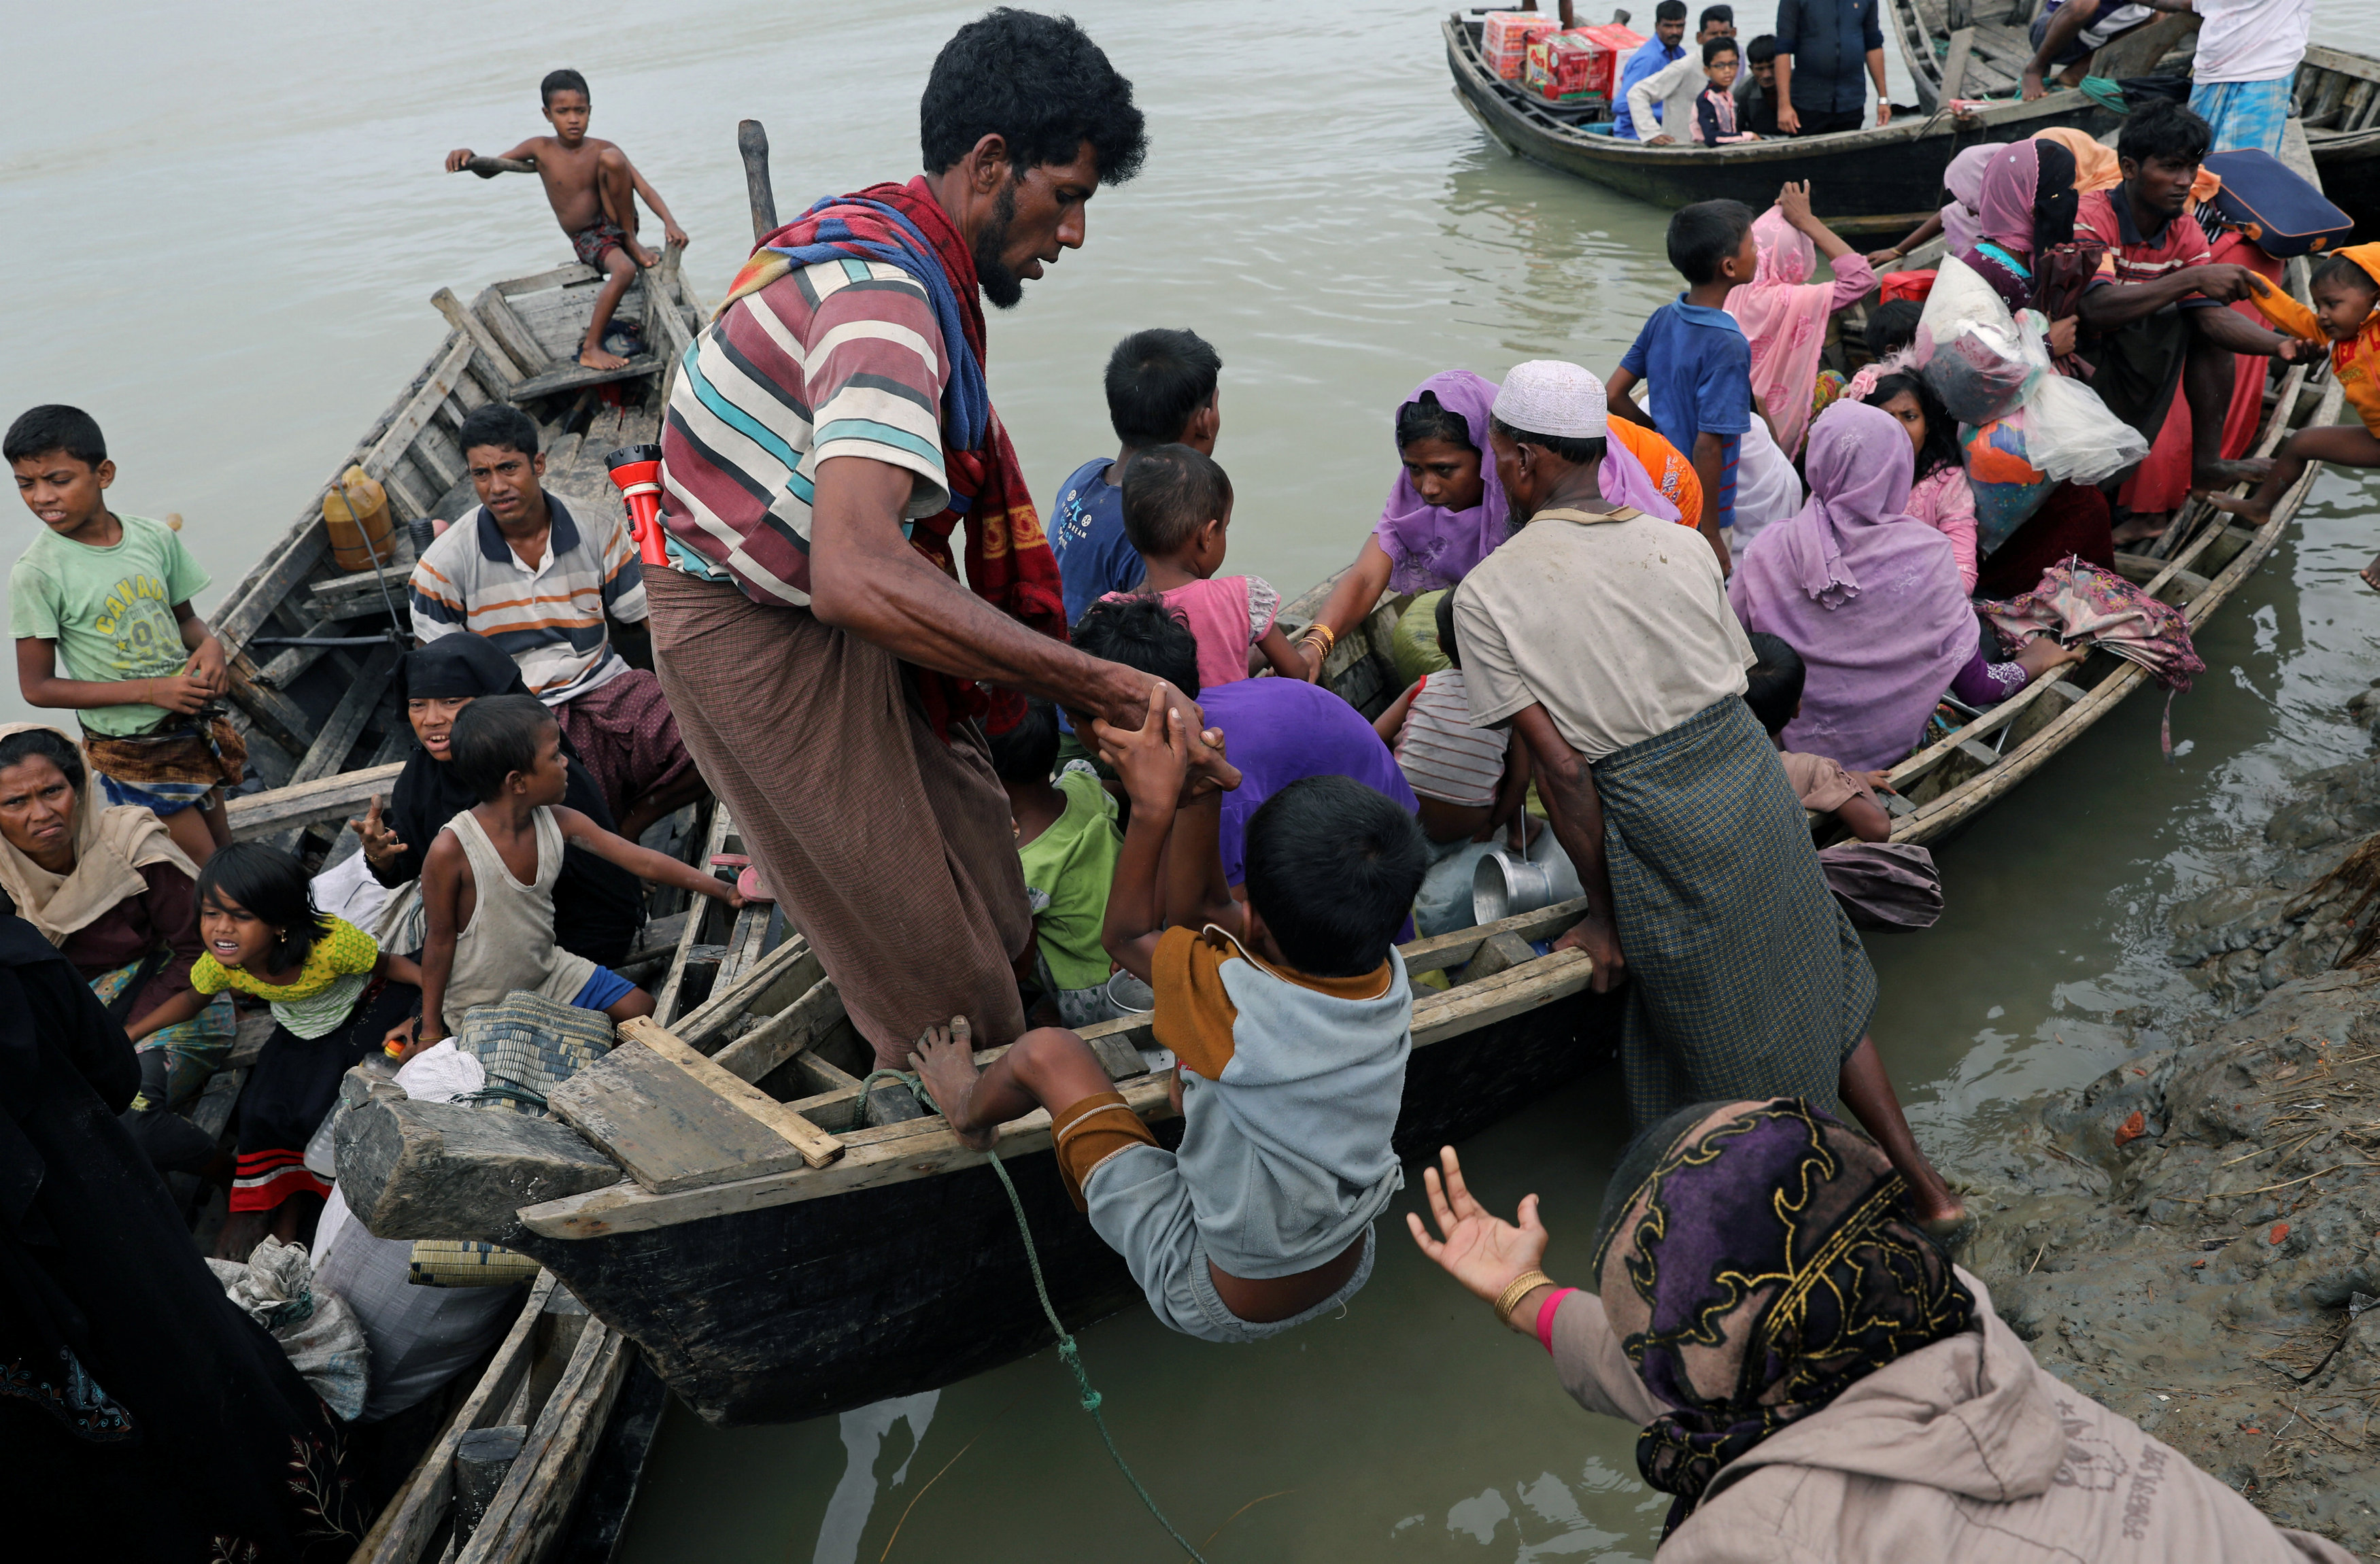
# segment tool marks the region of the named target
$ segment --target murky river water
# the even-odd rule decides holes
[[[0,417],[37,401],[75,401],[99,415],[122,470],[114,500],[140,515],[177,511],[218,591],[235,582],[443,333],[428,296],[553,265],[567,254],[530,181],[447,177],[439,160],[454,145],[494,152],[534,130],[536,78],[570,63],[594,82],[597,133],[623,143],[694,236],[689,274],[714,299],[749,235],[732,140],[739,116],[768,123],[782,206],[915,169],[915,96],[935,48],[976,6],[580,5],[563,12],[260,1],[237,20],[169,5],[52,10],[17,33],[20,59],[85,64],[16,73],[0,139],[0,207],[17,325],[0,367]],[[1192,324],[1225,358],[1223,460],[1240,491],[1231,560],[1293,591],[1351,558],[1390,479],[1389,411],[1435,370],[1565,356],[1605,372],[1675,283],[1659,254],[1664,212],[1504,156],[1451,101],[1429,3],[1338,7],[1088,0],[1073,7],[1137,85],[1154,130],[1148,173],[1092,203],[1089,242],[993,325],[992,385],[1042,498],[1076,464],[1111,447],[1097,374],[1113,340],[1146,324]],[[1871,942],[1884,982],[1876,1029],[1924,1137],[1949,1161],[1993,1101],[2090,1078],[2121,1044],[2116,1011],[2190,1002],[2161,958],[2160,904],[2206,857],[2257,826],[2278,780],[2364,751],[2339,707],[2380,673],[2380,603],[2353,576],[2379,545],[2380,481],[2329,475],[2296,533],[2200,641],[2210,672],[2173,708],[2177,761],[2158,763],[2155,698],[2137,697],[1941,853],[1951,910],[1933,931]],[[1115,1434],[1170,1516],[1215,1559],[1646,1558],[1666,1502],[1636,1479],[1628,1430],[1580,1414],[1542,1361],[1385,1229],[1378,1274],[1345,1318],[1239,1352],[1187,1341],[1131,1313],[1080,1338]],[[1111,1467],[1053,1353],[926,1396],[791,1428],[716,1432],[674,1411],[665,1426],[625,1550],[635,1560],[1162,1559],[1173,1552]],[[1607,1095],[1574,1089],[1466,1146],[1475,1187],[1500,1207],[1538,1190],[1555,1239],[1548,1268],[1575,1275],[1624,1117]],[[2321,0],[2325,35],[2352,18],[2354,0]],[[1771,8],[1738,6],[1748,36]]]

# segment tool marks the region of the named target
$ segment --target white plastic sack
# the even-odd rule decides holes
[[[2043,377],[2024,404],[2026,447],[2032,464],[2052,479],[2095,485],[2144,460],[2149,444],[2138,431],[2116,418],[2095,391],[2081,382],[2055,373]]]
[[[487,1073],[481,1060],[456,1048],[454,1038],[446,1038],[418,1053],[396,1072],[395,1083],[412,1099],[444,1103],[475,1093],[486,1086]]]
[[[326,915],[334,915],[365,929],[370,927],[392,893],[371,876],[367,860],[358,850],[315,876],[310,885],[314,907]]]
[[[208,1262],[232,1301],[273,1335],[302,1378],[343,1422],[351,1422],[362,1412],[369,1386],[369,1352],[361,1322],[336,1293],[315,1288],[306,1246],[264,1238],[245,1265],[210,1258]]]
[[[2032,310],[2014,317],[1989,284],[1964,263],[1952,257],[1944,261],[1921,318],[1919,340],[1927,346],[1920,375],[1954,418],[1964,425],[1982,425],[2004,417],[2022,405],[2042,378],[2051,373],[2045,338],[2046,323]]]

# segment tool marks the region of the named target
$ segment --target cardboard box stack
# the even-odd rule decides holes
[[[1552,34],[1531,42],[1522,82],[1526,90],[1550,102],[1575,103],[1592,97],[1609,97],[1615,72],[1614,57],[1609,45],[1578,30]]]
[[[1535,40],[1560,30],[1557,16],[1545,12],[1495,11],[1488,13],[1483,26],[1482,53],[1487,64],[1504,80],[1519,81],[1523,76],[1527,50]]]

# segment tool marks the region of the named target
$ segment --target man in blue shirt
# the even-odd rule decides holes
[[[1787,135],[1816,135],[1861,128],[1865,91],[1861,67],[1874,81],[1877,103],[1876,125],[1886,125],[1890,119],[1878,0],[1779,0],[1775,33],[1779,54],[1776,62],[1779,127]]]
[[[1758,256],[1752,237],[1753,212],[1738,201],[1722,200],[1691,204],[1673,214],[1667,235],[1668,257],[1690,286],[1674,301],[1653,313],[1605,386],[1610,417],[1653,425],[1694,467],[1704,497],[1703,529],[1725,570],[1731,566],[1724,531],[1732,526],[1740,442],[1754,416],[1749,343],[1724,305],[1727,294],[1753,277]],[[1648,408],[1640,411],[1628,394],[1639,381],[1649,381]]]
[[[1633,126],[1627,103],[1627,90],[1684,55],[1682,44],[1687,7],[1684,0],[1661,0],[1657,7],[1654,35],[1635,50],[1623,64],[1613,89],[1614,125],[1613,135],[1618,139],[1641,139],[1643,133]]]
[[[1071,627],[1103,594],[1130,590],[1144,579],[1145,565],[1124,533],[1120,479],[1128,458],[1143,448],[1179,442],[1211,456],[1220,429],[1219,386],[1220,357],[1212,346],[1192,331],[1158,328],[1138,332],[1116,345],[1106,368],[1104,382],[1111,423],[1122,445],[1114,458],[1098,457],[1077,468],[1061,485],[1048,534],[1061,572],[1066,617]]]

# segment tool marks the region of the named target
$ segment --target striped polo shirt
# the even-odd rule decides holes
[[[546,491],[551,524],[545,557],[534,570],[521,562],[484,506],[446,530],[420,557],[408,585],[414,634],[424,642],[465,629],[484,637],[514,658],[528,688],[550,707],[573,699],[627,671],[627,665],[610,647],[605,615],[628,623],[641,623],[649,613],[639,559],[623,513],[599,524],[601,537],[591,537],[561,497]]]
[[[820,462],[833,456],[860,456],[907,469],[914,476],[904,521],[938,515],[950,505],[939,409],[949,365],[929,298],[919,282],[890,263],[840,258],[795,270],[729,306],[700,335],[681,363],[663,429],[663,515],[673,564],[695,576],[731,580],[757,602],[808,606],[811,502]]]
[[[1451,668],[1427,674],[1409,705],[1406,722],[1394,749],[1399,764],[1416,795],[1463,806],[1492,806],[1504,772],[1511,732],[1472,726],[1462,670]]]
[[[2176,214],[2159,232],[2145,236],[2133,225],[2129,203],[2120,186],[2113,189],[2086,192],[2080,199],[2075,225],[2076,238],[2100,243],[2107,253],[2095,285],[2104,282],[2130,285],[2159,282],[2178,270],[2211,263],[2211,247],[2200,224],[2188,213]],[[2185,307],[2213,306],[2216,301],[2192,294],[2177,302]]]

